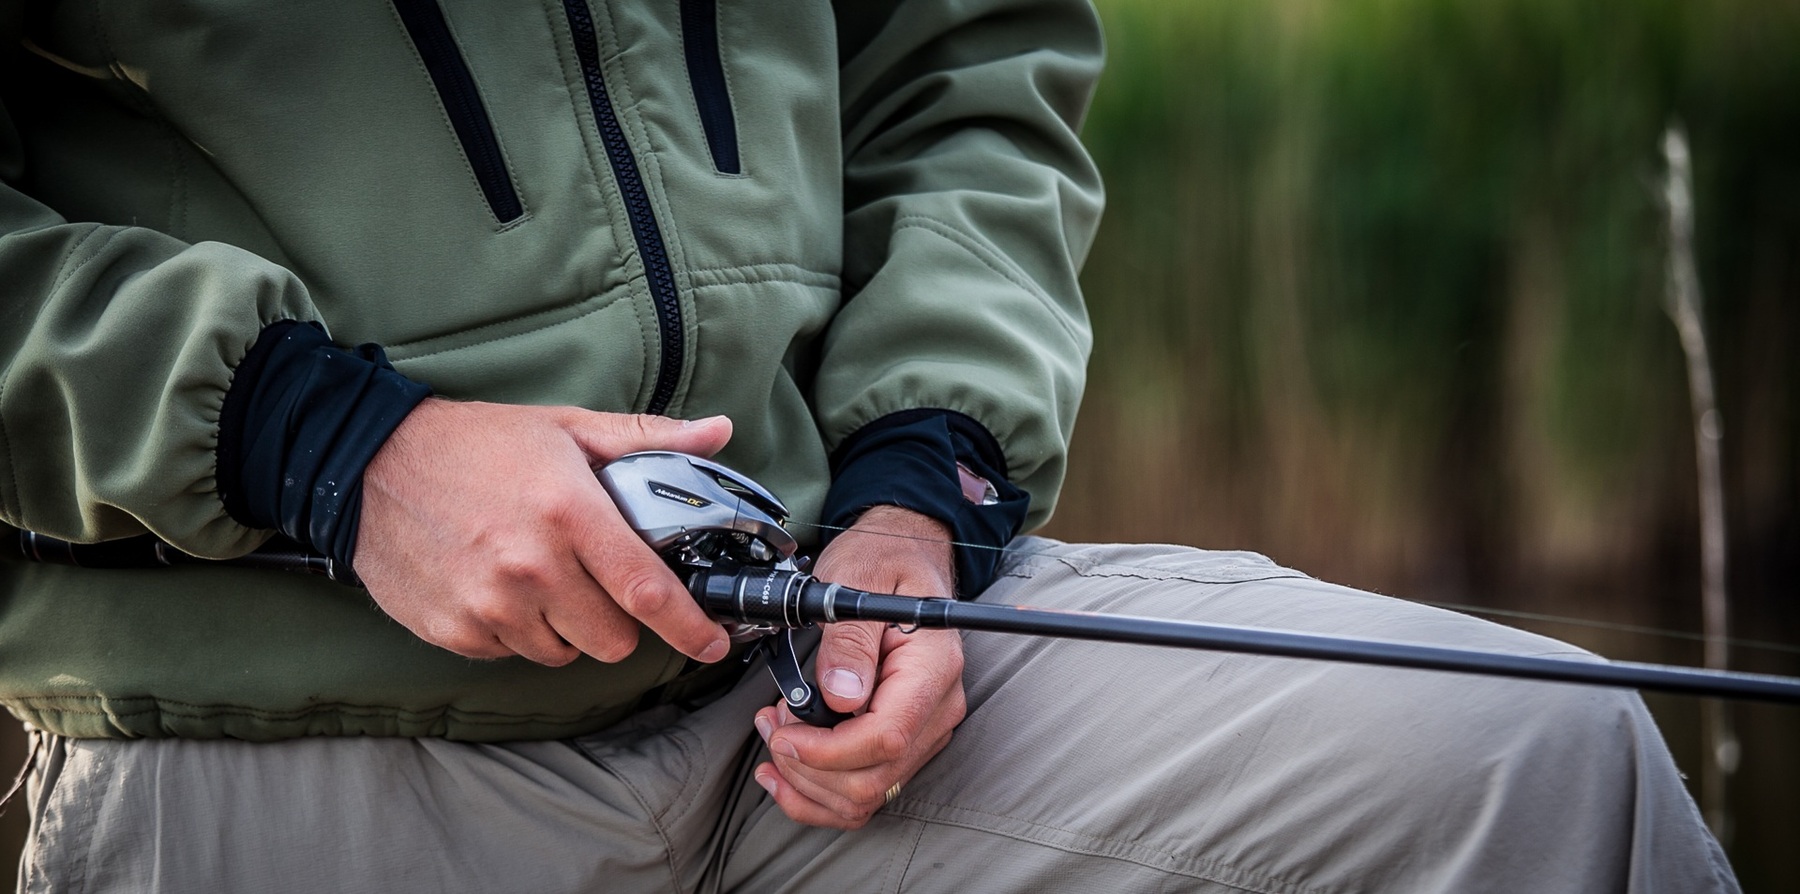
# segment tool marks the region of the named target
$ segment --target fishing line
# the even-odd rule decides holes
[[[1418,599],[1407,599],[1421,604],[1465,613],[1571,625],[1611,631],[1699,642],[1719,642],[1736,649],[1749,649],[1800,655],[1800,646],[1769,641],[1711,637],[1701,634],[1614,622],[1578,618],[1526,611],[1503,609]]]

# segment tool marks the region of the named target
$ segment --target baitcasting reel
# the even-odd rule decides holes
[[[629,454],[599,469],[597,476],[629,525],[692,587],[715,571],[728,573],[767,571],[800,572],[805,560],[796,558],[799,545],[785,526],[789,510],[762,486],[718,463],[680,453],[649,451]],[[812,725],[831,726],[849,716],[829,709],[802,672],[792,638],[792,627],[809,626],[728,617],[709,610],[734,642],[755,642],[749,657],[762,653],[791,713]]]

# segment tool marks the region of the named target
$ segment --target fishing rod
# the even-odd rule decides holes
[[[1665,691],[1691,695],[1757,699],[1800,705],[1800,678],[1623,662],[1590,662],[1381,640],[1155,618],[872,593],[821,581],[802,571],[744,567],[722,562],[691,576],[688,587],[706,610],[715,616],[793,628],[846,621],[875,621],[898,625],[903,629],[947,628],[1255,654]]]
[[[752,655],[763,655],[792,713],[811,724],[829,726],[845,717],[827,708],[801,670],[791,634],[796,630],[845,621],[876,621],[903,629],[948,628],[1298,658],[1670,692],[1689,695],[1800,704],[1800,678],[1654,664],[1542,657],[1462,648],[1169,619],[1058,610],[868,592],[820,580],[805,572],[781,502],[760,485],[720,464],[683,454],[655,451],[625,455],[595,473],[629,524],[675,571],[701,606],[725,626],[733,641],[753,643]],[[23,531],[0,539],[0,556],[91,567],[150,567],[201,562],[147,536],[102,544],[75,544]],[[298,545],[284,541],[228,563],[300,571],[358,586],[354,576]]]

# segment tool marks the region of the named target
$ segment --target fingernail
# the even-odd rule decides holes
[[[694,420],[682,420],[682,428],[695,427],[711,424],[726,417],[722,415],[716,415]]]
[[[773,726],[767,718],[759,715],[754,719],[754,724],[763,741],[767,742],[773,730]]]
[[[831,693],[841,698],[852,699],[858,699],[862,697],[865,691],[863,682],[860,676],[849,670],[838,668],[828,672],[822,681],[824,688]]]
[[[729,649],[729,642],[725,639],[718,639],[701,651],[697,659],[704,663],[714,663],[724,658]]]
[[[776,752],[791,759],[798,759],[797,751],[790,741],[784,739],[783,741],[772,745],[772,749]]]
[[[777,787],[776,782],[770,775],[763,773],[757,773],[755,776],[756,781],[762,787],[772,796],[776,794]]]

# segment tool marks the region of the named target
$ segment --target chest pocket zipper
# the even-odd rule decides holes
[[[718,0],[680,0],[681,25],[685,58],[690,81],[715,170],[725,174],[741,174],[741,166],[735,120],[723,67],[718,32]]]
[[[491,212],[499,223],[508,224],[523,216],[523,207],[501,151],[495,130],[483,104],[472,75],[456,44],[443,13],[436,0],[391,0],[429,75],[447,116]]]

